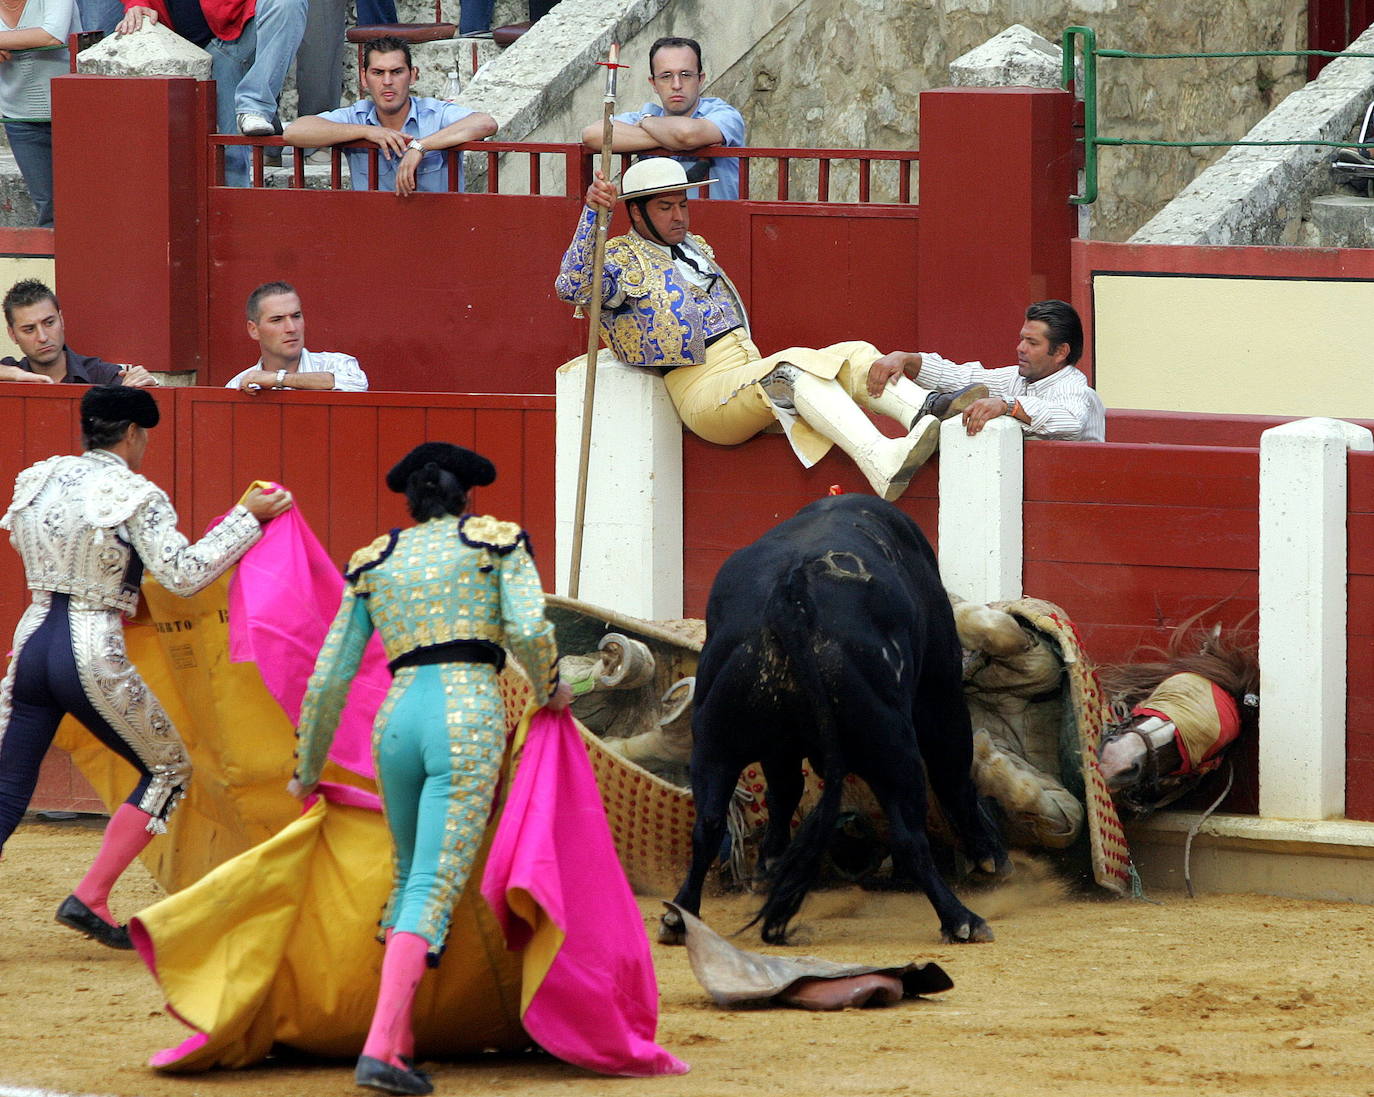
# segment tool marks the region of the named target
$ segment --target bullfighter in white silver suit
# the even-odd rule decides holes
[[[57,912],[57,920],[113,948],[130,948],[127,931],[109,913],[108,898],[114,883],[154,834],[166,832],[165,818],[187,787],[191,770],[189,755],[164,710],[126,656],[121,617],[135,613],[144,566],[172,592],[188,596],[203,589],[235,563],[261,536],[261,523],[290,507],[289,493],[254,490],[202,539],[191,545],[178,531],[176,514],[166,493],[138,473],[159,413],[155,400],[143,389],[101,385],[86,392],[80,408],[85,454],[51,457],[19,473],[11,505],[0,522],[22,557],[33,600],[16,627],[12,658],[0,688],[0,850],[18,824],[32,797],[40,764],[64,715],[74,714],[99,740],[135,766],[140,778],[129,798],[112,816],[95,863]]]

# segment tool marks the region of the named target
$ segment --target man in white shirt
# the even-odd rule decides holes
[[[977,435],[991,419],[1008,414],[1017,420],[1026,436],[1062,440],[1105,441],[1105,415],[1103,404],[1083,373],[1072,366],[1081,356],[1084,338],[1080,317],[1069,303],[1058,300],[1039,301],[1027,309],[1017,348],[1018,365],[986,370],[979,362],[957,364],[932,353],[892,352],[873,362],[868,375],[869,394],[877,398],[894,379],[903,375],[932,391],[928,404],[940,393],[949,393],[975,382],[987,385],[991,395],[970,404],[961,413],[968,435]]]
[[[368,382],[355,357],[335,352],[309,352],[304,345],[304,320],[299,296],[290,284],[277,281],[260,285],[250,295],[247,302],[247,334],[261,346],[258,363],[233,377],[225,386],[254,394],[265,388],[367,392]]]

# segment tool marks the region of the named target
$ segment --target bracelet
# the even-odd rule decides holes
[[[276,373],[276,381],[274,387],[280,389],[286,388],[286,380],[287,372],[283,369],[279,369]]]

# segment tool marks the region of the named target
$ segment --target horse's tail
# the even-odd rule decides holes
[[[773,634],[790,667],[825,750],[825,757],[810,760],[826,779],[820,802],[805,818],[775,868],[767,900],[750,924],[763,920],[762,938],[769,943],[785,943],[788,924],[819,877],[822,860],[834,834],[842,799],[844,771],[839,757],[838,730],[833,701],[818,671],[819,650],[815,643],[818,614],[812,595],[808,563],[796,565],[771,594],[764,613],[766,629]]]

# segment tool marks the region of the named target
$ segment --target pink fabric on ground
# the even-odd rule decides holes
[[[341,599],[344,580],[296,507],[266,524],[262,537],[241,559],[229,587],[230,657],[236,662],[256,662],[265,686],[293,723],[297,723],[308,682]],[[345,707],[328,758],[352,772],[375,779],[371,751],[372,722],[391,681],[380,639],[375,634],[368,645]]]
[[[545,1050],[569,1062],[601,1073],[635,1076],[684,1073],[690,1068],[655,1043],[658,991],[643,921],[617,857],[593,772],[580,736],[569,713],[540,710],[533,717],[482,880],[482,893],[501,925],[509,948],[519,949],[529,941],[533,927],[511,910],[512,892],[525,891],[567,937],[521,1018],[527,1031]]]

